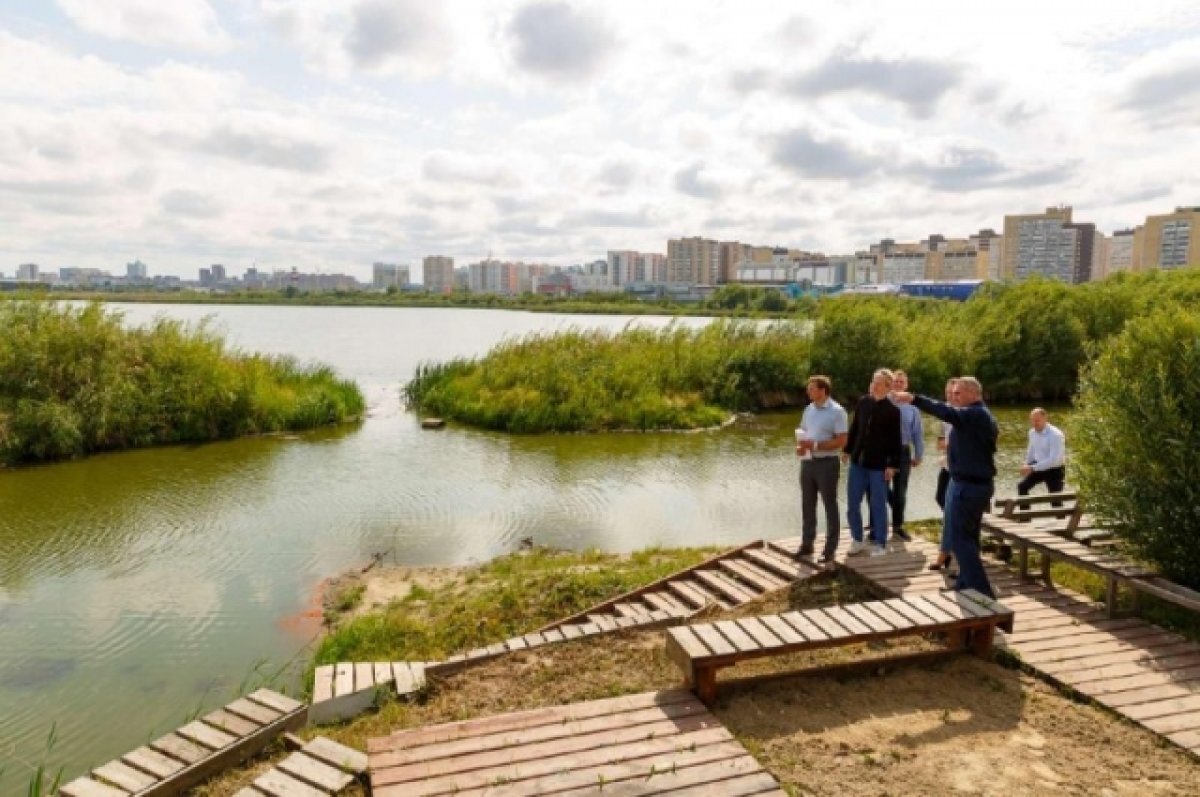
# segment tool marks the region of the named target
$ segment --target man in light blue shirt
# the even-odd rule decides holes
[[[919,466],[924,456],[924,433],[919,411],[914,405],[896,403],[901,412],[901,425],[903,450],[900,465],[889,484],[887,497],[891,515],[893,536],[905,542],[910,541],[912,537],[903,529],[906,505],[906,496],[911,468]],[[895,370],[893,381],[893,392],[906,392],[908,388],[907,375],[903,370]]]
[[[1065,483],[1065,435],[1061,430],[1048,422],[1048,416],[1045,410],[1039,407],[1034,409],[1030,415],[1030,429],[1028,433],[1028,445],[1024,464],[1020,471],[1023,477],[1016,487],[1020,496],[1028,495],[1032,488],[1038,484],[1045,483],[1049,492],[1053,493],[1062,491]]]
[[[806,390],[810,402],[803,413],[800,427],[797,431],[796,454],[801,457],[800,480],[802,495],[802,543],[798,554],[803,557],[813,555],[817,523],[817,499],[819,495],[824,506],[826,519],[826,538],[820,561],[825,564],[833,562],[839,538],[840,528],[837,489],[840,473],[839,454],[845,445],[849,426],[847,413],[831,396],[831,381],[827,376],[815,375],[809,378]]]

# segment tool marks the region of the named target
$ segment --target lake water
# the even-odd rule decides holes
[[[484,353],[502,338],[571,327],[619,329],[629,323],[662,326],[667,318],[557,315],[481,310],[431,309],[123,305],[129,323],[145,323],[160,314],[195,322],[208,316],[237,348],[328,363],[363,387],[370,411],[364,423],[315,433],[109,454],[74,462],[0,472],[0,770],[0,794],[23,792],[29,766],[44,761],[65,766],[68,777],[150,740],[195,714],[226,702],[247,683],[305,661],[320,627],[314,602],[321,581],[382,552],[386,561],[412,565],[454,565],[478,562],[514,550],[525,536],[547,546],[628,551],[652,545],[727,545],[799,533],[799,500],[792,434],[799,412],[763,416],[744,426],[702,433],[510,436],[461,428],[425,432],[400,403],[399,390],[421,361]],[[1001,469],[1013,475],[1024,447],[1025,408],[1003,409]],[[936,467],[932,459],[913,473],[909,506],[913,518],[933,517]],[[44,744],[52,726],[58,741],[48,756]],[[682,319],[673,323],[702,326],[704,319]]]

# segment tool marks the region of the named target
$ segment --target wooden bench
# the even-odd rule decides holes
[[[1126,585],[1136,589],[1136,580],[1156,576],[1155,571],[1116,555],[1095,550],[1075,541],[1001,515],[985,514],[982,521],[983,531],[1018,549],[1018,568],[1022,579],[1029,578],[1029,550],[1037,551],[1041,557],[1041,578],[1048,585],[1052,585],[1050,567],[1053,560],[1059,560],[1102,577],[1107,581],[1106,604],[1110,617],[1115,614],[1119,588]]]
[[[948,647],[953,650],[970,649],[983,656],[991,650],[995,628],[1012,631],[1014,613],[1002,604],[972,590],[960,593],[931,593],[909,597],[677,627],[667,630],[666,655],[682,669],[686,682],[707,705],[715,699],[717,670],[748,660],[899,637],[939,633],[948,634]]]
[[[266,689],[260,689],[181,727],[174,732],[109,762],[61,787],[59,793],[65,797],[162,797],[181,794],[202,781],[238,764],[260,751],[283,732],[300,729],[306,724],[308,707],[300,702]]]
[[[1084,519],[1083,507],[1075,491],[1063,491],[1063,492],[1005,498],[996,500],[996,514],[1007,519],[1022,521],[1031,521],[1045,519],[1052,519],[1062,522],[1054,524],[1053,530],[1067,537],[1072,537],[1081,526]]]

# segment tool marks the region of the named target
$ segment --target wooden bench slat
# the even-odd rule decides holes
[[[758,650],[759,646],[752,637],[734,622],[730,620],[722,620],[712,624],[739,652],[750,652]]]
[[[820,627],[809,618],[796,611],[789,611],[779,616],[797,631],[807,641],[818,641],[830,639],[830,634]]]
[[[887,632],[895,630],[895,626],[877,615],[869,608],[872,604],[866,603],[861,604],[848,604],[841,607],[846,611],[868,627],[873,632]]]
[[[777,636],[787,644],[796,644],[804,641],[804,637],[799,633],[780,616],[776,615],[768,615],[757,618]]]
[[[751,617],[744,617],[735,621],[761,648],[773,648],[782,646],[784,642],[769,629],[759,618]]]
[[[669,629],[668,633],[675,638],[683,649],[689,656],[696,657],[701,657],[709,655],[713,652],[704,643],[698,635],[694,632],[690,626],[680,626],[675,628]]]
[[[716,655],[728,655],[736,653],[737,649],[723,636],[716,631],[713,627],[706,625],[692,626],[693,632],[697,635],[709,650]]]
[[[926,625],[934,619],[927,613],[923,612],[908,601],[898,598],[896,599],[890,599],[880,602],[886,607],[892,610],[910,620],[914,626]]]
[[[941,607],[938,603],[930,601],[928,594],[912,596],[912,604],[938,622],[953,622],[960,619],[956,614],[952,614]]]
[[[846,629],[846,633],[853,636],[862,635],[868,635],[872,633],[872,629],[868,626],[857,619],[844,608],[840,606],[828,606],[814,611],[822,612],[831,618],[837,623]]]
[[[913,620],[897,611],[891,607],[884,601],[873,601],[870,605],[872,611],[877,615],[889,623],[895,628],[899,630],[913,628],[916,624]]]

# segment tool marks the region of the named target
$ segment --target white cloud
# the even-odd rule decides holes
[[[157,271],[194,274],[197,263],[248,260],[359,273],[380,257],[411,263],[436,250],[468,262],[486,254],[568,263],[596,259],[609,247],[664,251],[668,236],[700,234],[848,252],[884,235],[898,239],[1000,226],[1002,215],[1068,201],[1082,220],[1124,226],[1200,196],[1199,95],[1200,10],[1185,0],[1152,2],[1132,19],[1127,6],[1013,1],[1002,15],[947,0],[912,10],[849,2],[804,18],[770,0],[742,0],[735,5],[678,0],[493,0],[396,0],[238,0],[227,4],[62,1],[68,22],[12,12],[0,19],[0,214],[6,225],[0,260],[115,267],[132,247]]]
[[[81,30],[107,38],[150,47],[177,48],[200,53],[218,53],[229,49],[232,43],[231,38],[222,27],[214,10],[206,0],[81,0],[55,0],[63,12]]]

